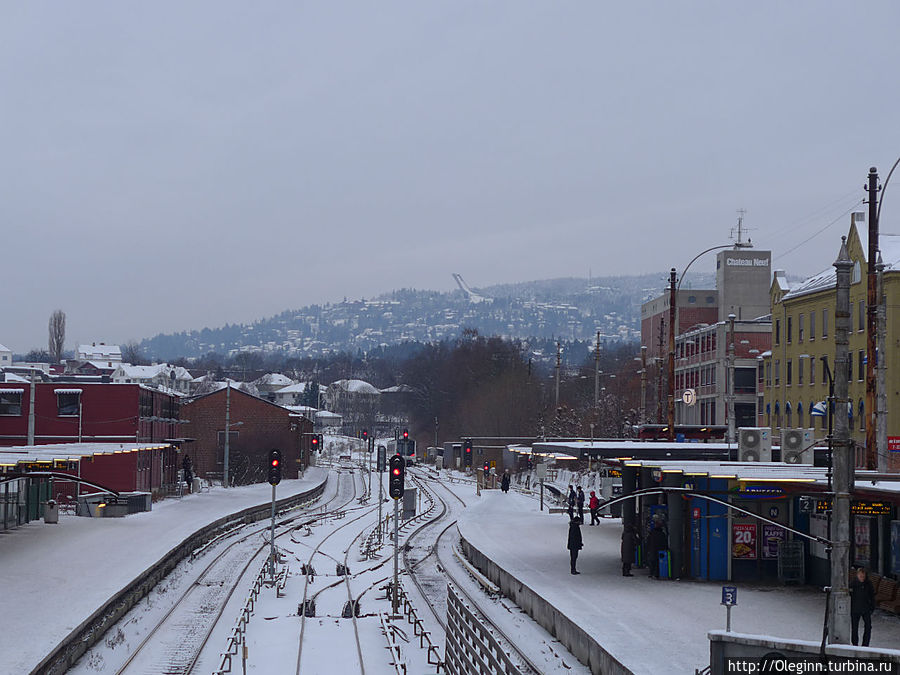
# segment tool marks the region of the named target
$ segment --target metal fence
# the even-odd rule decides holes
[[[496,675],[522,675],[522,670],[512,661],[507,653],[494,637],[479,616],[477,610],[469,605],[456,591],[452,584],[448,584],[447,637],[444,663],[446,672],[451,675],[481,675],[490,673]]]

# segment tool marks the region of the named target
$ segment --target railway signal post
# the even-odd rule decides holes
[[[398,596],[399,588],[398,576],[399,562],[399,501],[402,497],[404,492],[405,468],[405,460],[399,453],[390,458],[389,491],[389,495],[394,501],[394,563],[392,597],[392,614],[397,617],[399,608],[399,600]]]
[[[386,469],[386,446],[380,444],[377,449],[376,470],[379,475],[378,480],[379,493],[378,502],[378,538],[379,546],[383,545],[383,528],[382,513],[383,491],[383,484],[382,475]]]
[[[270,551],[270,579],[274,584],[275,568],[275,517],[276,495],[276,485],[281,481],[281,455],[280,451],[276,449],[272,449],[269,453],[268,480],[272,487],[271,510]]]

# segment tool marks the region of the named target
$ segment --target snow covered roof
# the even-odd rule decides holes
[[[260,377],[256,382],[258,384],[276,386],[287,386],[293,384],[293,380],[280,373],[269,373]]]
[[[117,360],[121,360],[121,351],[119,345],[93,344],[80,344],[76,351],[76,357],[85,360],[90,360],[95,359],[100,360],[113,358]]]
[[[415,391],[413,387],[405,384],[402,384],[390,387],[381,390],[381,393],[411,393]]]
[[[343,379],[332,382],[332,385],[350,393],[377,395],[381,392],[372,385],[362,380],[356,379]]]
[[[786,300],[824,290],[835,288],[836,284],[836,270],[832,265],[829,268],[805,280],[793,288],[783,296],[783,300]]]
[[[11,350],[6,347],[2,344],[0,344],[0,351],[9,352],[11,352]]]
[[[10,383],[10,382],[21,383],[26,383],[30,382],[29,378],[24,377],[14,373],[7,372],[5,375],[5,382]]]
[[[134,379],[151,379],[163,373],[168,377],[170,371],[175,370],[175,375],[177,380],[192,380],[190,373],[184,368],[180,366],[171,366],[167,364],[158,364],[146,366],[140,366],[122,363],[124,364],[119,364],[114,375]]]
[[[341,415],[327,410],[323,410],[315,413],[316,418],[336,419],[341,418]]]
[[[0,448],[0,466],[11,466],[19,462],[51,462],[57,460],[76,460],[82,457],[89,457],[93,455],[121,453],[154,448],[167,447],[168,443],[63,443],[57,444],[26,446],[12,446]]]

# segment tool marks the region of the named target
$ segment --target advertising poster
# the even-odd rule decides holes
[[[870,517],[856,517],[854,525],[854,541],[855,547],[854,564],[867,567],[871,564]]]
[[[732,557],[736,559],[756,559],[757,555],[757,523],[734,523],[732,531]]]
[[[762,552],[761,557],[765,559],[777,559],[778,555],[778,548],[780,543],[785,540],[785,530],[781,527],[769,524],[764,524],[762,536]]]

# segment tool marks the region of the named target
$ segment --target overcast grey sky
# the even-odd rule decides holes
[[[899,2],[570,2],[484,1],[338,2],[5,2],[0,7],[0,202],[5,290],[0,296],[0,341],[16,351],[46,346],[47,315],[58,306],[68,312],[68,348],[76,341],[125,341],[164,332],[250,320],[304,304],[370,296],[399,287],[451,289],[451,272],[460,272],[472,286],[538,278],[648,272],[683,266],[700,249],[726,241],[741,206],[755,242],[774,250],[775,267],[811,274],[833,261],[849,215],[795,251],[776,258],[851,208],[873,163],[885,173],[900,153]],[[886,193],[882,230],[900,232],[900,182]]]

